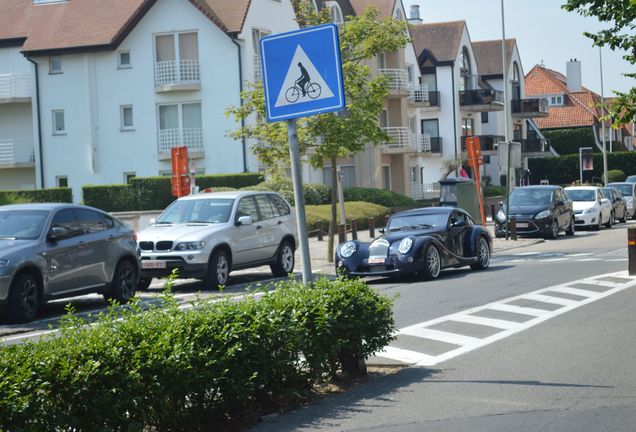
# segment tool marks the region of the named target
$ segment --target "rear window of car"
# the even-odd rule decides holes
[[[620,191],[623,196],[627,196],[631,197],[633,192],[633,185],[631,184],[620,184],[615,185],[611,185],[616,188]]]
[[[589,202],[596,201],[596,190],[578,190],[566,190],[568,197],[573,201],[585,202]]]
[[[510,202],[512,206],[525,206],[548,205],[552,199],[552,190],[548,189],[527,189],[521,188],[513,191],[510,196]]]
[[[272,202],[277,212],[277,216],[285,216],[290,214],[290,209],[286,202],[279,196],[274,194],[269,194],[271,195],[267,195]]]

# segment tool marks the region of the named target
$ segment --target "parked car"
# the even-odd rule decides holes
[[[625,223],[627,219],[627,203],[621,192],[615,187],[608,186],[602,189],[604,195],[609,199],[611,204],[612,203],[614,220],[617,220],[622,223]]]
[[[295,262],[294,253],[298,243],[296,223],[289,204],[281,195],[271,192],[235,191],[204,193],[182,197],[171,204],[151,226],[139,232],[139,244],[141,251],[141,271],[140,288],[147,289],[153,277],[165,277],[177,268],[179,278],[201,278],[209,289],[226,285],[231,271],[264,265],[269,265],[274,276],[285,276],[293,271]]]
[[[636,183],[624,182],[614,182],[612,183],[608,183],[607,187],[614,187],[620,191],[625,199],[627,204],[627,216],[630,218],[634,218],[636,215]]]
[[[112,299],[124,304],[135,295],[139,272],[137,243],[134,232],[118,220],[99,210],[85,206],[65,204],[16,204],[0,206],[0,305],[6,309],[6,316],[13,322],[25,322],[35,318],[41,305],[47,300],[95,292],[100,293],[108,300]]]
[[[347,276],[387,276],[408,273],[418,273],[425,279],[436,279],[443,268],[469,266],[476,271],[488,268],[491,256],[492,239],[487,229],[475,223],[469,214],[460,208],[448,207],[431,207],[399,212],[392,215],[383,231],[383,235],[370,242],[349,241],[339,245],[336,252],[336,271]]]
[[[625,182],[632,183],[636,183],[636,175],[629,175],[631,176],[627,176]]]
[[[556,239],[561,231],[565,231],[566,235],[571,236],[575,234],[576,224],[572,202],[566,195],[562,187],[551,185],[543,185],[539,186],[527,186],[516,188],[510,193],[510,205],[508,215],[510,219],[514,218],[518,235],[538,235],[547,238]],[[507,203],[503,202],[496,217],[495,232],[496,237],[504,237],[509,226],[506,216]]]
[[[574,186],[565,188],[566,193],[573,202],[577,225],[583,227],[592,227],[598,230],[604,225],[608,228],[612,227],[614,218],[612,205],[608,198],[606,198],[601,188],[593,186]]]

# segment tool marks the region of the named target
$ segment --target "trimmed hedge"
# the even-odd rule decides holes
[[[82,187],[83,195],[83,201],[85,204],[111,212],[118,212],[128,211],[132,208],[136,208],[136,196],[133,189],[128,185],[88,185]]]
[[[413,207],[417,206],[417,202],[411,198],[388,190],[383,189],[356,187],[345,188],[344,193],[344,197],[345,201],[362,201],[376,204],[387,207]]]
[[[11,196],[24,199],[29,202],[41,203],[46,202],[50,202],[73,203],[72,188],[50,188],[48,189],[26,190],[4,191],[0,191],[0,196],[5,196],[4,200],[9,200],[6,196]]]
[[[558,157],[542,158],[532,158],[528,160],[528,166],[531,173],[531,180],[532,184],[538,184],[540,180],[547,179],[553,184],[568,184],[579,180],[579,154]],[[616,152],[607,154],[608,170],[620,170],[627,175],[636,174],[636,152]],[[593,177],[602,178],[603,174],[603,159],[601,153],[593,153],[593,171],[583,171],[584,181],[590,181]]]
[[[294,281],[280,282],[277,290],[257,300],[250,296],[240,302],[200,303],[189,309],[179,309],[174,299],[167,297],[167,307],[151,306],[150,311],[142,311],[138,305],[123,309],[113,307],[93,325],[87,326],[83,319],[73,316],[64,318],[59,337],[0,348],[0,430],[23,431],[31,430],[118,431],[164,430],[179,431],[208,430],[210,424],[220,427],[244,418],[246,413],[262,412],[298,400],[316,381],[328,379],[341,367],[347,368],[386,346],[394,337],[395,327],[392,314],[392,301],[358,280],[337,280],[319,279],[312,290]]]
[[[390,214],[390,209],[386,207],[366,202],[345,202],[345,215],[348,221],[354,219],[357,221],[358,229],[364,229],[368,228],[368,218],[374,218],[376,226],[384,226],[385,217]],[[306,218],[308,230],[312,232],[317,230],[317,221],[323,221],[323,229],[326,233],[329,228],[329,222],[331,219],[331,204],[323,205],[308,205],[306,208]],[[340,222],[338,212],[338,223]]]
[[[238,189],[255,185],[263,182],[264,178],[262,173],[240,173],[236,174],[210,175],[203,175],[195,176],[196,185],[200,187],[201,190],[207,188],[228,187]]]
[[[567,155],[574,154],[578,155],[580,147],[592,147],[594,151],[598,151],[595,140],[594,131],[590,125],[589,127],[566,128],[560,129],[546,129],[542,130],[543,134],[553,148],[561,155]]]
[[[261,191],[273,191],[278,193],[285,197],[292,205],[295,205],[295,201],[293,189],[293,183],[291,179],[285,178],[283,179],[272,179],[254,186],[243,188],[245,189]],[[303,184],[303,190],[306,205],[317,205],[329,203],[331,200],[331,190],[329,186],[322,184]]]
[[[626,176],[624,172],[621,170],[609,170],[608,173],[608,182],[623,182],[626,180]]]

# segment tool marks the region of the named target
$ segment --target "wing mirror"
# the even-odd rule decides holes
[[[70,232],[67,228],[60,226],[52,226],[47,236],[48,240],[56,241],[68,238],[70,234]]]
[[[156,223],[157,219],[158,218],[152,218],[149,220],[149,224],[152,225],[154,225]]]
[[[380,234],[384,234],[385,232],[385,228],[379,228],[378,231]]]
[[[601,201],[602,204],[608,203],[610,201],[606,198],[602,198]]]
[[[253,224],[253,220],[251,216],[240,216],[237,221],[236,226],[246,226],[251,225]]]
[[[467,222],[464,220],[461,220],[453,222],[451,226],[455,228],[462,228],[467,226]]]

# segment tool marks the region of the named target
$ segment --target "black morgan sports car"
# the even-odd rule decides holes
[[[436,279],[442,269],[469,265],[474,270],[482,270],[487,268],[490,264],[492,237],[486,228],[476,224],[468,213],[461,209],[452,207],[430,207],[394,213],[389,219],[386,227],[381,231],[383,235],[368,243],[355,240],[346,242],[339,245],[336,252],[336,271],[346,276],[387,276],[408,273],[418,273],[425,279]]]

